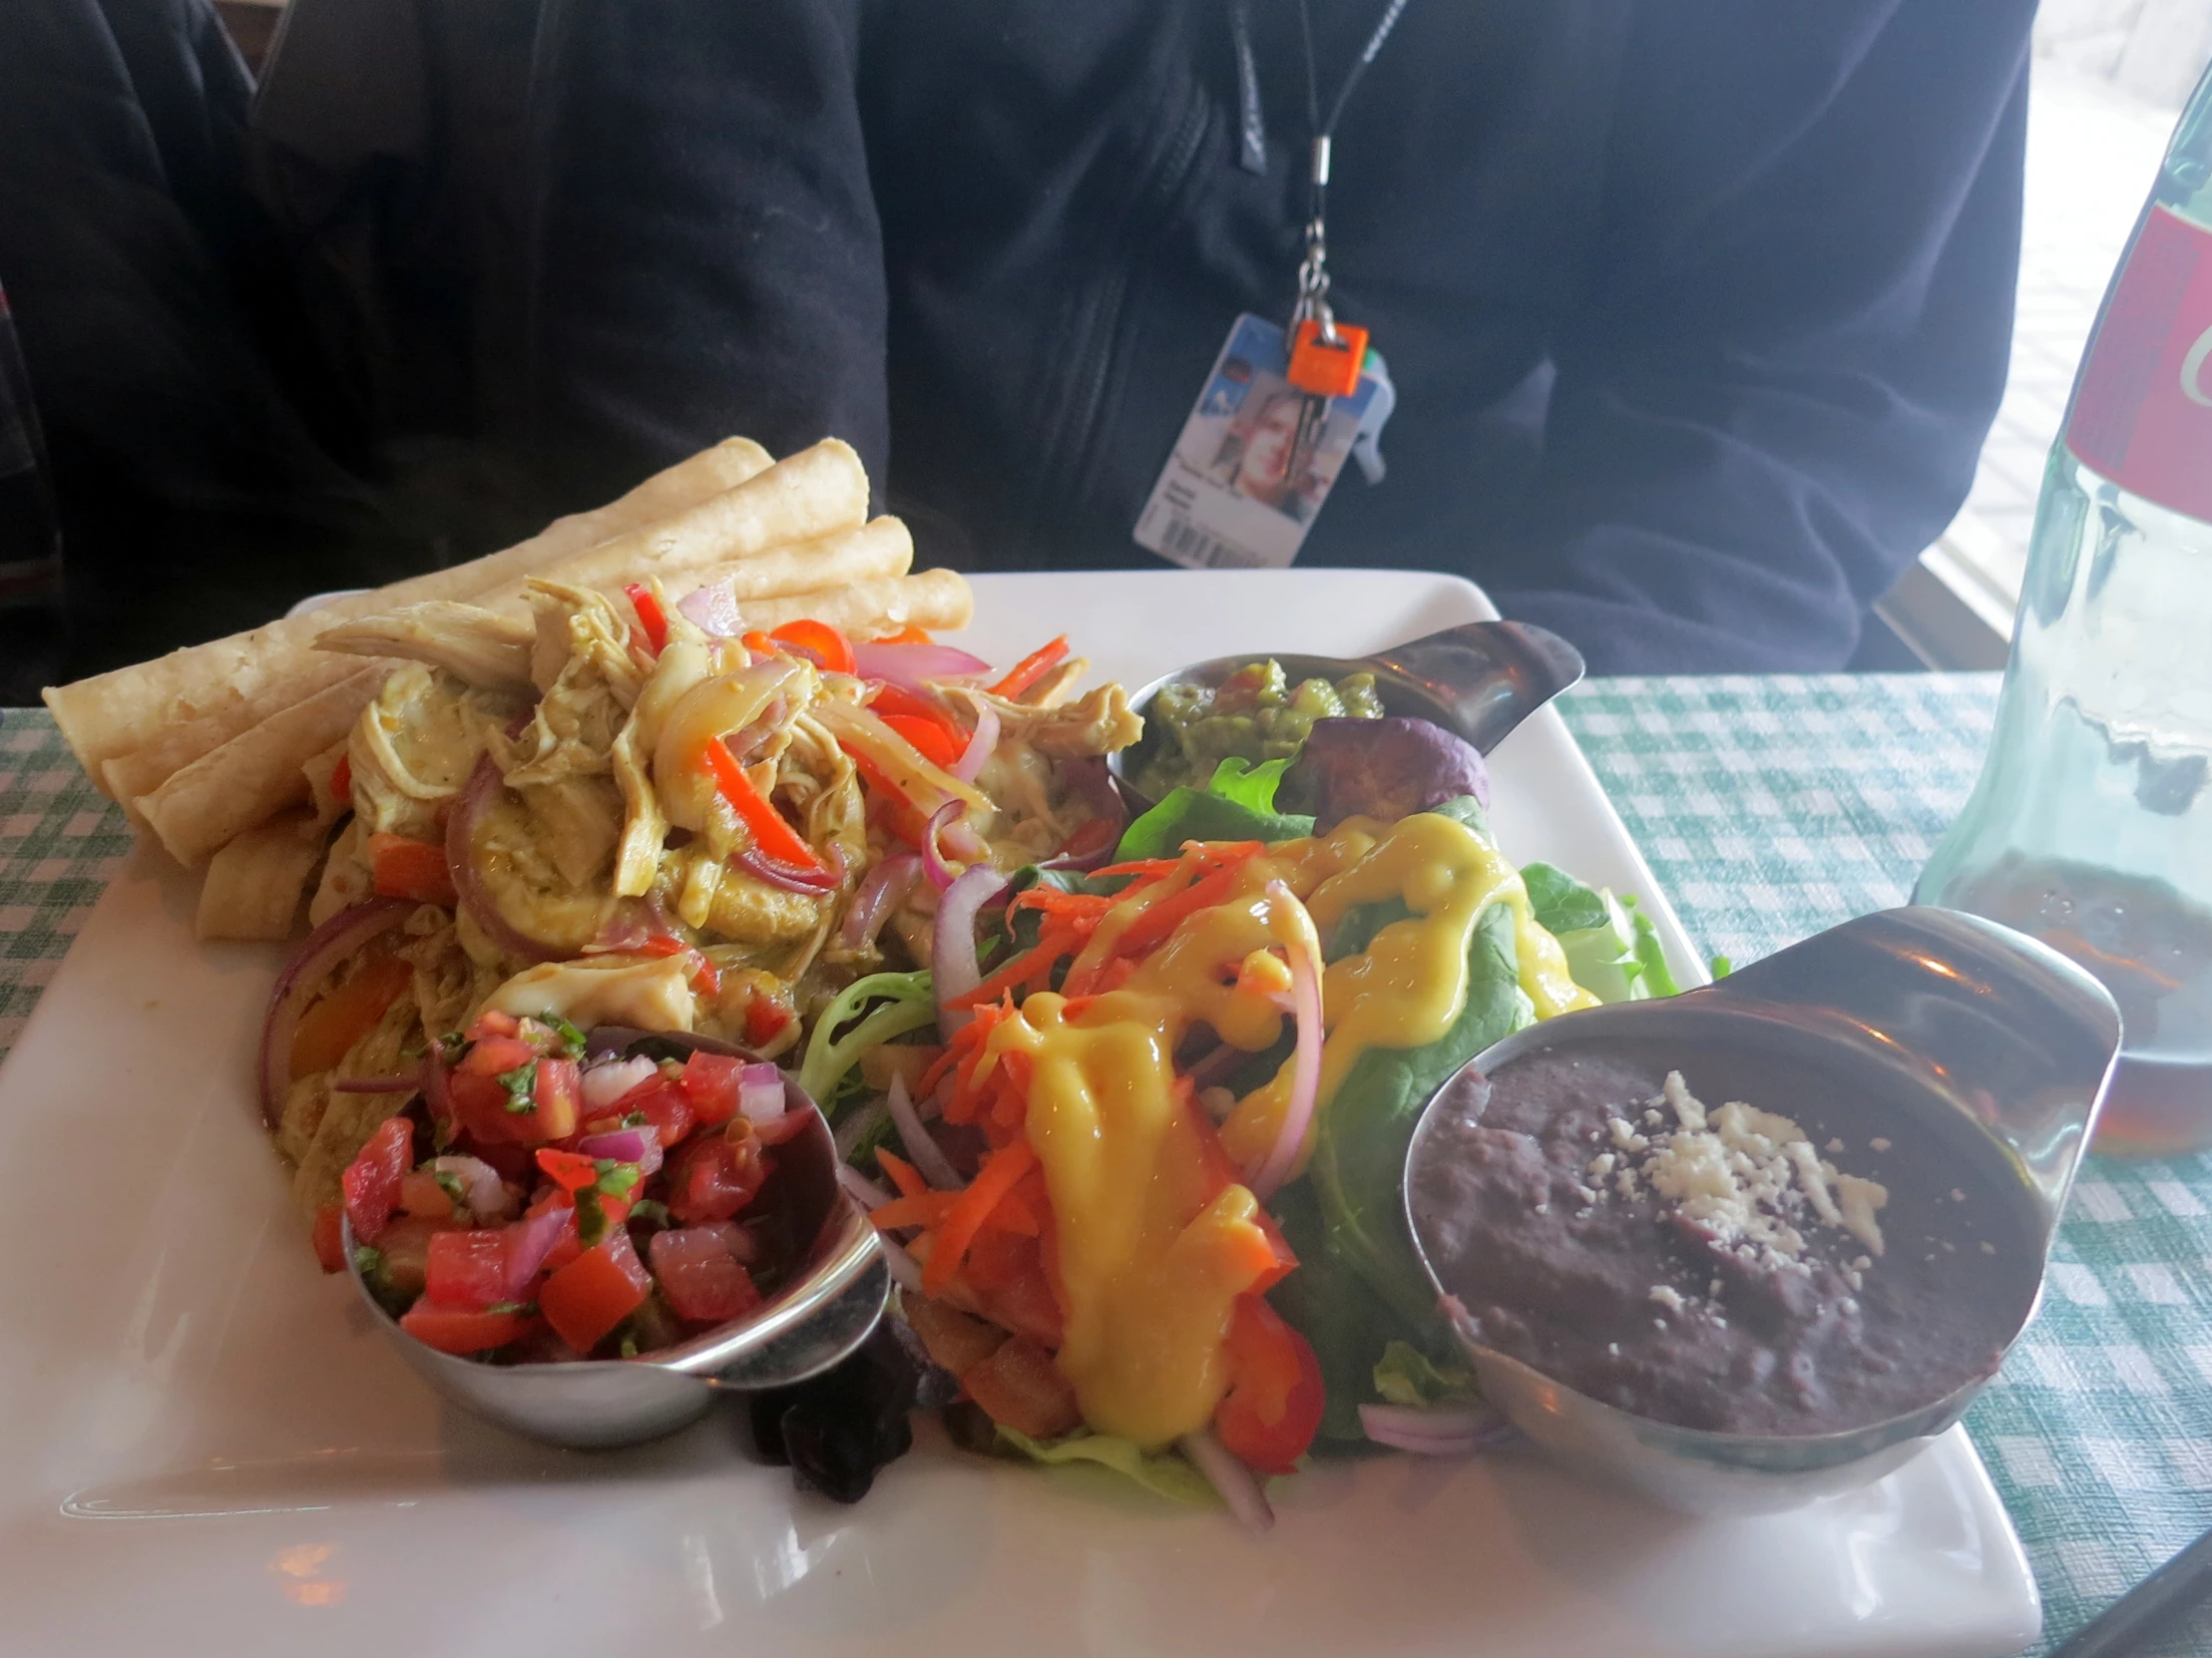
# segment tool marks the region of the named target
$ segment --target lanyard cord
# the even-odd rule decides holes
[[[1298,7],[1312,147],[1310,182],[1311,220],[1322,220],[1334,131],[1354,90],[1395,27],[1409,0],[1390,0],[1360,54],[1350,66],[1336,94],[1325,122],[1321,115],[1316,62],[1310,18],[1310,0],[1299,0]]]

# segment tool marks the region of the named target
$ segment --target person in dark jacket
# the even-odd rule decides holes
[[[853,442],[930,557],[974,571],[1153,565],[1130,532],[1235,316],[1290,312],[1308,206],[1309,75],[1324,107],[1378,24],[1385,0],[1310,0],[1311,56],[1292,0],[294,0],[254,117],[258,203],[232,219],[229,173],[160,209],[244,251],[200,271],[264,355],[242,447],[270,446],[270,500],[252,505],[348,549],[346,568],[474,552],[734,431],[784,451],[831,433]],[[1397,388],[1380,483],[1349,467],[1311,524],[1300,563],[1452,570],[1579,643],[1596,671],[1832,669],[1852,658],[1869,606],[1958,510],[2002,386],[2018,243],[2029,0],[1713,0],[1693,8],[1616,0],[1409,0],[1336,126],[1327,237],[1338,315],[1371,328]],[[52,325],[52,259],[7,211],[41,139],[0,115],[0,257],[72,522],[70,452],[110,418],[147,430],[180,410],[125,409],[134,365],[104,352],[98,327]],[[51,0],[86,19],[200,18],[203,0]],[[235,89],[203,76],[195,95],[221,110],[179,125],[228,143],[241,114]],[[304,560],[267,604],[339,578]],[[377,529],[357,524],[354,478],[375,486]],[[69,557],[102,568],[131,554],[76,541]],[[275,270],[282,296],[256,312],[241,296]],[[295,437],[344,473],[317,478]]]

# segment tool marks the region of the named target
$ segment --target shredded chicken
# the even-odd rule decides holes
[[[1142,733],[1142,721],[1129,707],[1125,691],[1118,682],[1110,682],[1093,689],[1078,701],[1048,707],[1013,701],[980,691],[966,693],[993,707],[1000,716],[1002,738],[1020,738],[1044,755],[1063,758],[1109,753],[1134,743]]]
[[[404,657],[440,668],[473,686],[509,692],[528,692],[532,687],[532,647],[535,631],[531,624],[472,605],[440,601],[413,605],[332,627],[317,635],[318,648],[372,657]]]

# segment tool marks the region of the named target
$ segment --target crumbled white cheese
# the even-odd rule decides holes
[[[1991,1242],[1986,1240],[1981,1243],[1980,1247],[1983,1253],[1993,1256],[1996,1252],[1995,1246]]]
[[[1958,1188],[1953,1188],[1950,1194],[1951,1198],[1954,1202],[1963,1203],[1968,1200],[1964,1191]]]
[[[1808,1215],[1813,1223],[1852,1234],[1877,1256],[1885,1247],[1874,1213],[1887,1202],[1887,1191],[1875,1182],[1842,1173],[1820,1157],[1795,1120],[1733,1100],[1711,1111],[1690,1092],[1680,1072],[1670,1072],[1645,1121],[1663,1104],[1679,1125],[1673,1132],[1636,1135],[1623,1118],[1609,1118],[1614,1146],[1609,1168],[1622,1195],[1630,1196],[1638,1174],[1682,1216],[1709,1233],[1714,1245],[1762,1268],[1800,1267],[1806,1239],[1798,1224]]]
[[[1680,1312],[1685,1305],[1684,1298],[1671,1285],[1657,1284],[1650,1287],[1647,1299],[1666,1307],[1671,1311]]]
[[[1846,1151],[1846,1144],[1839,1138],[1832,1138],[1823,1149],[1832,1154],[1840,1154]]]
[[[1593,1179],[1601,1180],[1613,1170],[1616,1160],[1615,1153],[1605,1152],[1594,1158],[1587,1164],[1586,1171]]]
[[[1892,1143],[1887,1137],[1873,1137],[1869,1142],[1872,1149],[1878,1153],[1886,1153],[1891,1149]]]

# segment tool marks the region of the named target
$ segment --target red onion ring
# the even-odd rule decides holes
[[[412,900],[377,898],[339,913],[309,935],[279,974],[273,986],[263,1029],[257,1066],[257,1087],[265,1124],[272,1130],[278,1126],[290,1081],[290,1053],[301,1017],[333,970],[369,942],[403,923],[416,907]]]
[[[949,1008],[947,1004],[973,990],[983,981],[975,940],[976,919],[983,904],[1006,887],[1008,882],[987,864],[976,864],[960,875],[940,897],[932,939],[932,977],[941,1033],[949,1037],[974,1018],[971,1010]]]
[[[949,1159],[922,1122],[912,1101],[903,1076],[894,1074],[886,1096],[886,1106],[910,1161],[933,1188],[944,1191],[959,1190],[965,1183]]]
[[[742,626],[737,607],[727,585],[710,585],[694,589],[676,602],[676,609],[711,638],[736,637]]]
[[[1236,1518],[1251,1530],[1267,1530],[1274,1524],[1274,1514],[1258,1480],[1250,1468],[1219,1443],[1210,1430],[1204,1428],[1177,1441],[1178,1448],[1207,1479]]]
[[[839,1162],[837,1169],[837,1178],[840,1185],[864,1210],[871,1213],[892,1200],[890,1193],[845,1162]]]
[[[963,752],[950,770],[951,774],[962,782],[973,784],[999,742],[1002,725],[1000,717],[993,706],[979,698],[976,702],[978,722]]]
[[[967,803],[957,800],[946,802],[931,818],[924,833],[922,853],[923,867],[932,886],[941,893],[950,888],[956,878],[955,872],[945,863],[939,845],[940,836],[965,814]]]
[[[987,675],[992,665],[971,654],[948,645],[919,643],[855,642],[852,647],[857,675],[891,683],[926,694],[929,680],[958,679]]]
[[[825,869],[820,875],[796,869],[767,858],[754,847],[747,847],[733,856],[733,862],[763,883],[785,891],[816,898],[834,892],[840,881],[837,871]]]
[[[920,854],[902,853],[883,859],[869,874],[852,901],[840,929],[840,943],[849,948],[860,948],[873,943],[889,916],[902,904],[924,872]]]
[[[488,806],[505,786],[497,761],[488,752],[479,758],[448,819],[445,843],[446,857],[459,905],[497,949],[531,963],[565,959],[571,952],[521,932],[504,917],[478,871],[472,856],[475,833]]]
[[[1445,1455],[1467,1454],[1499,1444],[1513,1437],[1516,1431],[1500,1414],[1484,1408],[1414,1408],[1362,1403],[1359,1413],[1365,1437],[1375,1443],[1416,1454]]]

